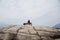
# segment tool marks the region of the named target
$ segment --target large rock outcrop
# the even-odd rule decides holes
[[[60,38],[60,29],[53,28],[47,27],[42,27],[38,26],[40,27],[36,26],[27,25],[23,26],[18,26],[15,25],[11,26],[5,27],[0,30],[0,40],[56,40]]]

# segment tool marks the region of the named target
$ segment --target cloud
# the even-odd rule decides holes
[[[55,25],[60,23],[60,15],[59,17],[60,13],[58,9],[59,8],[54,8],[52,9],[46,14],[33,20],[33,24],[36,25],[40,25],[51,26],[51,27]],[[34,20],[35,20],[35,21],[34,22]]]
[[[11,23],[17,23],[18,21],[19,20],[20,23],[22,21],[23,22],[24,20],[28,20],[28,19],[34,20],[36,18],[40,17],[48,13],[47,12],[49,12],[50,10],[59,6],[58,4],[59,4],[58,0],[2,0],[0,1],[0,18],[1,19],[0,22],[5,22],[6,23],[7,22],[7,23],[10,23],[11,22]],[[14,20],[16,20],[14,21]],[[6,22],[5,22],[6,21]],[[8,21],[8,22],[7,21]]]

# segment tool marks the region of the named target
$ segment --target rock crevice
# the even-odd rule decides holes
[[[7,29],[7,27],[2,28],[2,30],[0,30],[0,40],[52,40],[59,39],[60,37],[60,30],[59,32],[60,29],[53,28],[47,27],[41,27],[29,26],[15,26],[11,27],[9,25]]]

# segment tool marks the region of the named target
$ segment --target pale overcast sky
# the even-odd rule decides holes
[[[29,19],[33,22],[34,25],[46,25],[46,26],[50,26],[50,25],[52,26],[55,25],[55,24],[60,23],[60,21],[57,20],[60,20],[60,0],[0,0],[0,23],[5,23],[5,24],[19,24],[22,25],[23,22],[25,22]],[[48,21],[47,19],[49,19]],[[45,15],[47,15],[45,16]],[[47,20],[47,21],[46,20]],[[37,22],[38,21],[38,22]]]

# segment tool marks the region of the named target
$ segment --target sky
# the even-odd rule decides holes
[[[60,13],[60,0],[0,0],[0,24],[18,24],[22,25],[22,23],[23,23],[30,19],[34,26],[35,25],[39,25],[52,26],[56,24],[60,23],[59,19],[60,21],[60,15],[59,17]],[[47,21],[47,19],[48,19],[48,20]]]

